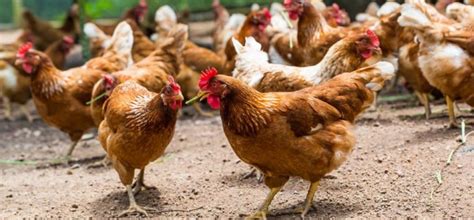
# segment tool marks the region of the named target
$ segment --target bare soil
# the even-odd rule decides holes
[[[447,120],[444,105],[434,106],[434,119],[424,120],[423,109],[406,102],[380,106],[377,111],[364,113],[356,124],[357,144],[349,160],[339,169],[321,181],[321,186],[315,197],[309,217],[337,218],[418,217],[439,218],[462,217],[474,217],[474,171],[474,147],[472,138],[454,154],[452,163],[445,167],[450,152],[460,144],[456,140],[461,131],[446,128]],[[24,217],[114,217],[128,206],[128,198],[116,172],[110,167],[91,168],[91,164],[99,162],[105,154],[96,140],[84,141],[73,154],[73,163],[54,165],[55,159],[64,154],[70,142],[65,134],[44,124],[40,118],[30,125],[18,112],[14,123],[0,117],[0,218]],[[239,218],[255,212],[269,190],[254,177],[243,179],[252,169],[237,158],[228,143],[222,129],[220,117],[208,118],[185,116],[178,121],[175,137],[163,157],[149,166],[146,171],[145,182],[157,188],[141,192],[136,198],[139,205],[157,208],[158,212],[150,212],[152,217],[222,217]],[[296,218],[300,215],[292,211],[303,203],[309,183],[293,177],[276,197],[271,206],[269,218]],[[442,169],[442,183],[440,188],[434,174]],[[461,106],[468,112],[469,107]]]

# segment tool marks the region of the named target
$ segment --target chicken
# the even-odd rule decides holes
[[[213,47],[215,51],[218,51],[223,50],[224,47],[226,42],[225,37],[228,33],[225,30],[226,25],[228,22],[230,17],[229,13],[225,7],[221,4],[220,5],[220,0],[213,0],[212,6],[214,14],[215,28],[213,35]]]
[[[225,48],[226,45],[230,38],[236,34],[241,28],[246,19],[246,16],[242,14],[238,13],[231,15],[228,20],[222,28],[216,27],[216,30],[214,31],[213,38],[213,48],[219,55],[224,54]]]
[[[431,111],[429,95],[434,89],[434,87],[430,85],[426,78],[424,77],[422,72],[419,66],[418,58],[419,46],[420,46],[418,42],[412,42],[401,47],[399,53],[398,66],[399,68],[397,74],[400,74],[408,83],[413,89],[418,98],[423,105],[425,110],[425,118],[429,119],[431,115]]]
[[[288,180],[290,176],[300,177],[311,182],[311,186],[307,196],[302,214],[303,218],[309,209],[321,178],[341,165],[347,159],[355,144],[355,138],[351,128],[356,117],[374,101],[374,91],[380,90],[383,86],[385,81],[393,76],[394,68],[390,63],[382,62],[366,67],[350,73],[344,73],[320,85],[293,92],[260,93],[237,79],[223,75],[217,75],[216,69],[211,69],[203,73],[199,83],[201,91],[197,98],[206,99],[211,108],[220,109],[224,132],[236,155],[243,161],[256,167],[264,173],[264,182],[271,190],[262,206],[252,217],[257,218],[265,218],[270,204],[274,197]]]
[[[261,92],[294,91],[319,84],[328,80],[339,74],[355,70],[362,66],[364,63],[373,61],[373,56],[380,53],[379,40],[376,34],[369,29],[366,33],[360,34],[355,34],[347,37],[334,44],[320,63],[316,65],[307,67],[295,67],[268,63],[268,56],[265,52],[261,51],[261,45],[252,38],[247,38],[245,47],[238,42],[234,40],[234,46],[239,54],[237,57],[236,67],[233,73],[234,77],[241,80],[250,86]]]
[[[65,34],[60,30],[55,28],[50,24],[46,21],[41,20],[35,16],[29,11],[25,11],[22,16],[23,20],[23,29],[32,33],[35,39],[34,41],[36,49],[43,51],[50,45],[62,39]]]
[[[122,17],[121,20],[122,21],[129,19],[133,20],[136,24],[141,24],[144,20],[148,10],[148,5],[146,0],[139,0],[139,3],[134,7],[126,11]],[[101,29],[104,33],[109,35],[113,33],[119,23],[111,25],[106,25],[94,24]]]
[[[116,28],[112,37],[106,45],[105,50],[100,57],[93,58],[84,64],[85,68],[91,69],[98,70],[110,73],[119,71],[125,69],[133,64],[132,55],[132,49],[134,41],[133,32],[130,26],[124,21],[119,24]]]
[[[127,81],[134,81],[145,87],[150,91],[158,93],[165,86],[168,81],[168,75],[175,77],[180,70],[181,61],[180,60],[181,54],[188,36],[187,27],[186,25],[177,25],[169,34],[168,38],[163,40],[159,46],[147,57],[136,63],[130,67],[122,71],[117,72],[113,72],[102,80],[98,81],[94,87],[92,93],[93,101],[90,106],[93,119],[97,127],[103,119],[102,107],[108,96],[114,88],[116,86]]]
[[[163,88],[159,94],[149,91],[144,87],[133,81],[129,81],[117,86],[113,91],[104,106],[105,118],[100,125],[99,130],[99,139],[102,146],[106,152],[119,176],[122,183],[127,189],[130,204],[128,209],[120,214],[120,216],[137,212],[148,216],[146,209],[137,205],[134,196],[144,188],[148,188],[144,182],[144,172],[147,165],[159,158],[163,154],[173,137],[177,118],[177,111],[181,108],[183,97],[180,90],[180,86],[170,76],[169,81]],[[135,169],[141,170],[134,184],[132,185]]]
[[[131,50],[133,41],[133,37],[131,29],[129,25],[124,22],[117,26],[111,41],[111,45],[107,49],[102,57],[95,58],[87,62],[84,66],[63,71],[58,70],[47,55],[38,51],[31,49],[32,45],[28,44],[19,49],[17,56],[16,65],[21,66],[23,70],[31,76],[31,91],[36,108],[39,114],[47,124],[55,127],[68,134],[72,142],[66,154],[66,159],[70,157],[75,147],[84,133],[95,126],[89,107],[86,103],[92,98],[92,89],[95,83],[102,78],[105,73],[115,72],[126,68],[131,62]]]
[[[269,37],[266,33],[265,30],[271,21],[271,15],[268,9],[264,7],[264,9],[255,12],[251,12],[247,17],[238,33],[233,36],[241,43],[244,43],[246,37],[253,37],[261,44],[264,51],[269,51]],[[229,39],[226,44],[224,52],[226,56],[225,67],[225,72],[222,74],[230,75],[235,66],[235,60],[236,52],[231,39]]]
[[[276,60],[280,60],[296,66],[307,66],[314,65],[320,62],[326,53],[332,45],[344,37],[347,33],[336,28],[331,27],[327,22],[323,15],[309,2],[302,0],[286,0],[284,3],[290,19],[294,20],[298,19],[298,30],[296,39],[296,43],[292,48],[289,42],[293,40],[287,35],[280,35],[273,38],[271,43],[270,56]]]
[[[454,27],[450,21],[442,16],[431,6],[422,0],[415,0],[408,4],[403,5],[401,15],[398,20],[401,26],[409,27],[415,29],[417,37],[420,41],[420,45],[418,61],[421,71],[430,84],[441,91],[445,96],[448,107],[449,121],[451,127],[458,127],[454,111],[453,101],[462,100],[474,107],[474,82],[472,77],[474,70],[474,59],[461,47],[447,41],[443,38],[445,32],[450,32]]]
[[[72,37],[68,36],[64,36],[62,39],[52,44],[45,50],[45,54],[51,59],[54,65],[55,66],[60,69],[64,69],[64,66],[66,61],[66,57],[67,55],[74,46],[74,40]]]
[[[4,108],[4,114],[7,119],[12,121],[13,119],[11,102],[21,104],[20,109],[21,111],[26,117],[29,122],[33,122],[33,119],[25,105],[31,98],[30,87],[30,78],[23,74],[17,69],[8,62],[4,60],[0,60],[0,97],[2,97]]]
[[[350,18],[348,14],[345,10],[341,9],[338,4],[334,3],[332,6],[328,7],[325,8],[322,12],[323,15],[327,21],[329,25],[333,27],[344,26],[349,26],[351,22]]]
[[[22,43],[26,43],[22,35],[15,44],[9,46],[8,50],[4,51],[3,53],[5,57],[0,58],[0,92],[5,108],[5,115],[8,120],[14,120],[11,111],[12,107],[12,103],[17,103],[21,105],[20,110],[26,117],[29,122],[33,122],[33,118],[25,106],[26,103],[31,99],[30,84],[30,79],[24,71],[20,68],[15,68],[16,51],[18,50]],[[73,46],[74,42],[72,38],[65,36],[63,39],[56,42],[51,45],[46,49],[45,53],[53,62],[55,66],[63,67],[66,57]]]
[[[78,39],[80,34],[81,34],[80,25],[79,10],[79,6],[77,2],[77,0],[74,0],[67,14],[63,24],[62,25],[59,29],[62,32],[66,35],[73,36],[76,41]]]

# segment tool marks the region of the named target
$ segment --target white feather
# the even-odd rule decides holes
[[[399,3],[395,2],[386,2],[377,12],[377,16],[379,17],[391,14],[392,13],[401,7],[401,5]]]
[[[129,24],[124,21],[119,23],[119,24],[114,31],[111,41],[111,47],[119,53],[128,56],[129,64],[130,67],[133,63],[132,56],[131,52],[132,52],[133,43],[134,43],[133,31]]]
[[[387,80],[393,77],[395,72],[395,67],[391,63],[383,61],[382,61],[375,64],[374,63],[374,67],[380,70],[381,72],[382,77],[386,80]]]
[[[3,85],[0,86],[0,87],[4,87],[10,89],[12,89],[16,87],[17,83],[17,77],[16,72],[17,70],[9,64],[7,64],[5,68],[1,69],[0,70],[0,81],[3,81]]]
[[[174,21],[176,24],[177,22],[177,16],[174,10],[168,5],[164,5],[157,10],[155,14],[155,22],[159,23],[163,21]]]
[[[431,22],[425,14],[410,4],[405,4],[403,5],[402,6],[401,15],[398,19],[398,23],[402,26],[406,27],[421,28],[426,27],[431,25]]]

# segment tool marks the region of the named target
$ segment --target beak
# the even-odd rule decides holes
[[[187,101],[186,104],[187,105],[193,104],[195,102],[199,100],[200,101],[204,100],[204,99],[208,97],[210,93],[205,91],[199,91],[199,93],[194,97]]]
[[[377,54],[382,55],[382,51],[380,47],[376,46],[378,47],[375,47],[372,49],[375,54]]]
[[[24,63],[23,59],[17,58],[15,61],[15,66],[19,66],[23,64]]]
[[[184,97],[181,91],[180,92],[175,98],[175,99],[180,101],[184,100]]]

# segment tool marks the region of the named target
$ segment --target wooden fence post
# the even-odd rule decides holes
[[[87,36],[85,34],[83,30],[84,30],[84,25],[86,22],[86,15],[85,8],[86,0],[78,0],[79,10],[80,24],[81,34],[80,38],[80,42],[82,49],[83,60],[87,61],[90,59],[89,40]]]
[[[16,27],[20,27],[21,23],[21,15],[23,11],[23,5],[22,0],[12,0],[12,12],[13,10],[12,17],[13,15],[12,20],[15,28]]]

